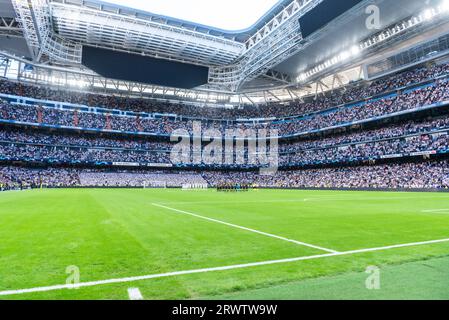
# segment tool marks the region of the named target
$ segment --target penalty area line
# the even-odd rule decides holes
[[[151,205],[171,211],[195,217],[201,219],[235,228],[246,231],[255,233],[261,235],[285,241],[299,245],[323,251],[330,253],[337,253],[337,251],[322,247],[311,244],[290,239],[261,231],[245,227],[230,223],[215,219],[207,217],[193,213],[177,209],[154,203]]]
[[[449,238],[445,239],[428,241],[403,244],[374,248],[348,251],[344,252],[330,253],[318,255],[277,260],[266,261],[253,263],[244,264],[210,268],[182,271],[166,273],[132,277],[113,279],[72,284],[58,285],[25,289],[16,290],[0,291],[0,296],[6,296],[53,291],[67,289],[91,287],[110,284],[114,284],[127,283],[146,280],[194,274],[224,271],[237,269],[241,269],[254,267],[289,263],[327,258],[329,257],[346,256],[358,254],[389,250],[401,248],[411,247],[449,242]]]

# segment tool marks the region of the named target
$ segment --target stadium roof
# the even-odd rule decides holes
[[[0,19],[0,33],[0,48],[5,53],[32,63],[35,67],[33,72],[23,73],[19,76],[34,81],[75,83],[93,87],[100,86],[109,90],[138,90],[138,94],[159,92],[196,97],[227,95],[248,101],[290,99],[333,89],[347,83],[361,79],[368,63],[374,63],[417,45],[427,43],[449,32],[448,11],[442,12],[442,8],[448,8],[449,0],[279,0],[267,0],[266,8],[247,0],[239,2],[252,3],[249,9],[240,7],[250,19],[244,24],[252,24],[259,17],[257,22],[246,30],[230,31],[216,26],[206,26],[207,21],[185,21],[196,19],[163,11],[148,7],[130,8],[132,2],[127,1],[125,6],[97,0],[0,0]],[[154,64],[168,65],[172,62],[188,64],[200,68],[202,78],[183,87],[169,81],[164,83],[149,79],[143,82],[138,78],[119,75],[103,72],[91,64],[82,63],[89,48],[114,51],[123,65],[139,58],[139,63],[152,60]],[[381,23],[377,29],[366,28],[367,6],[376,5],[381,12]],[[307,18],[318,24],[305,32]],[[168,78],[179,78],[179,73],[174,76],[160,72]],[[134,75],[144,68],[129,70]],[[355,48],[356,56],[347,55]],[[225,10],[214,8],[220,15]],[[123,84],[109,81],[128,81]],[[189,93],[176,89],[190,89]],[[233,0],[220,2],[233,4]]]
[[[230,32],[240,33],[250,31],[256,24],[262,20],[283,1],[281,0],[247,0],[243,1],[239,0],[192,0],[188,1],[182,0],[153,0],[149,1],[133,0],[104,0],[103,2],[119,5],[125,7],[141,10],[148,13],[182,21],[194,23],[215,29],[222,32]]]
[[[337,55],[340,52],[373,34],[373,30],[365,27],[365,22],[367,15],[363,12],[365,8],[357,14],[354,13],[349,19],[342,21],[336,28],[329,28],[319,34],[319,38],[308,45],[298,54],[293,56],[280,64],[274,68],[278,71],[296,76],[301,72],[313,67],[327,58]],[[395,0],[391,1],[378,1],[377,5],[381,14],[381,20],[382,26],[389,26],[394,23],[407,18],[426,9],[429,4],[422,0]]]

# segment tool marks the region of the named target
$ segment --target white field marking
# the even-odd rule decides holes
[[[392,201],[407,200],[417,200],[417,197],[386,197],[354,198],[348,198],[350,197],[344,198],[320,198],[317,197],[313,198],[306,198],[302,200],[305,201],[317,201],[321,202],[326,201],[359,201],[380,200],[388,200]],[[448,197],[437,196],[433,196],[431,197],[427,197],[421,200],[435,199],[439,199],[444,200],[448,199]]]
[[[181,205],[200,204],[230,204],[230,202],[228,201],[192,201],[190,202],[164,202],[160,204],[165,205]],[[288,199],[284,200],[262,200],[258,201],[254,200],[237,201],[233,202],[236,204],[251,203],[273,203],[294,202],[302,202],[306,199]]]
[[[165,206],[158,204],[153,203],[152,205],[161,208],[171,211],[195,217],[201,219],[216,223],[222,224],[227,226],[255,233],[261,235],[285,241],[299,245],[331,253],[337,253],[337,251],[330,249],[294,240],[272,234],[241,226],[234,224],[229,223],[219,220],[203,216],[193,213]]]
[[[379,200],[403,200],[418,199],[415,197],[381,197],[359,198],[349,198],[351,197],[343,198],[317,197],[315,198],[287,199],[283,200],[257,200],[235,201],[236,204],[251,203],[288,203],[316,201],[322,202],[325,201],[356,201]],[[202,204],[230,204],[230,201],[192,201],[190,202],[162,202],[161,205],[179,205]],[[447,199],[447,197],[437,196],[427,197],[424,199]],[[409,194],[408,192],[403,194]]]
[[[129,288],[128,291],[129,299],[132,300],[143,300],[143,297],[139,289],[137,288]]]
[[[97,286],[110,284],[127,283],[153,279],[180,276],[185,275],[206,273],[232,270],[271,265],[282,264],[333,257],[344,256],[366,253],[390,250],[394,249],[426,245],[444,243],[449,242],[449,238],[446,239],[427,241],[373,248],[325,254],[311,256],[259,262],[227,266],[174,272],[158,274],[140,276],[105,280],[88,282],[83,282],[76,284],[76,288],[92,287]],[[58,285],[16,290],[0,291],[0,296],[7,296],[31,293],[46,292],[74,288],[74,284],[66,284],[62,285]]]
[[[392,200],[392,201],[412,199],[416,199],[416,197],[381,197],[361,198],[351,198],[347,197],[349,198],[306,198],[302,200],[305,201],[312,201],[323,202],[327,201],[331,202],[336,201],[360,201],[379,200]]]
[[[426,213],[449,213],[449,209],[437,209],[433,210],[424,210],[421,212]]]

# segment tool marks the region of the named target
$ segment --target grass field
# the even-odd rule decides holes
[[[212,191],[147,190],[41,190],[0,193],[0,299],[129,299],[128,288],[138,288],[144,299],[449,299],[449,193],[332,192],[328,191],[280,191],[268,190],[237,194],[219,193]],[[380,268],[381,290],[367,290],[364,284],[369,274],[364,272],[369,265]],[[68,266],[76,266],[80,271],[80,288],[73,289],[66,285]]]

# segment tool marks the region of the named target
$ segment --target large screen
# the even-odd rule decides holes
[[[306,38],[315,32],[322,28],[330,22],[350,9],[364,0],[325,0],[318,5],[299,19],[299,21],[303,38]]]
[[[129,81],[178,88],[191,89],[208,83],[208,75],[209,69],[206,67],[143,56],[86,46],[83,46],[82,64],[104,77],[119,80]]]

